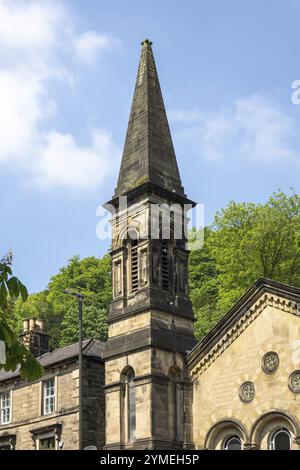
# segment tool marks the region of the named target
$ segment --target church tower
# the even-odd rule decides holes
[[[186,197],[181,181],[166,114],[150,41],[145,39],[142,44],[140,61],[118,181],[114,195],[109,203],[112,214],[112,259],[113,297],[108,315],[109,331],[105,354],[106,432],[106,449],[176,449],[193,447],[191,414],[192,398],[192,385],[187,375],[186,356],[195,344],[192,307],[188,297],[188,253],[186,245],[187,210],[195,204]]]

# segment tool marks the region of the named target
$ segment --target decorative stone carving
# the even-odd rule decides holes
[[[298,371],[294,371],[289,377],[289,386],[290,390],[294,393],[300,393],[300,370],[296,370]]]
[[[265,373],[269,374],[273,373],[278,369],[279,365],[279,357],[277,353],[273,351],[270,351],[263,356],[262,363],[262,368]]]
[[[243,401],[244,403],[248,403],[250,402],[254,399],[255,395],[255,387],[253,382],[245,382],[241,385],[239,394],[241,401]]]

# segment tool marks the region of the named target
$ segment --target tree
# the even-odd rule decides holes
[[[15,303],[13,318],[13,326],[15,330],[20,331],[23,318],[36,317],[45,320],[45,327],[50,336],[50,347],[54,349],[78,341],[78,309],[76,299],[64,294],[64,290],[68,289],[81,292],[84,296],[83,327],[84,337],[93,337],[104,341],[107,336],[107,329],[106,314],[112,294],[111,281],[111,259],[108,254],[101,258],[90,257],[80,260],[79,256],[74,256],[67,265],[61,268],[58,274],[52,277],[46,290],[29,296],[27,302],[23,303],[21,299]]]
[[[96,338],[103,341],[107,340],[107,310],[92,304],[84,304],[83,325],[83,338]],[[78,310],[75,298],[74,303],[66,312],[62,321],[61,328],[64,333],[60,339],[60,347],[78,341]]]
[[[38,378],[42,375],[43,368],[27,348],[20,343],[16,334],[10,326],[10,315],[12,307],[12,301],[21,296],[23,301],[27,300],[28,294],[26,288],[17,277],[13,276],[11,267],[12,263],[12,254],[10,253],[0,260],[0,340],[4,342],[6,351],[6,360],[5,364],[0,364],[0,367],[6,371],[15,371],[18,366],[20,366],[20,374],[22,378],[26,378],[30,380],[34,380]]]
[[[210,246],[208,241],[211,235],[211,229],[207,227],[204,231],[204,243],[203,248],[195,250],[190,252],[189,261],[189,288],[190,298],[192,302],[194,315],[196,320],[195,325],[195,336],[199,339],[205,335],[214,325],[216,321],[215,317],[216,313],[216,305],[218,297],[218,293],[217,270],[215,260],[211,252]]]
[[[24,318],[34,318],[43,319],[45,322],[45,328],[47,332],[54,331],[56,323],[56,319],[52,309],[51,303],[49,302],[47,297],[48,291],[46,290],[38,293],[29,295],[25,303],[22,298],[19,297],[14,303],[13,312],[11,316],[10,323],[11,327],[17,332],[19,333],[22,331],[23,321]],[[56,327],[60,329],[60,324]],[[51,337],[50,339],[50,348],[51,346]]]
[[[268,278],[295,286],[300,286],[300,197],[296,194],[289,195],[279,192],[272,195],[265,204],[242,203],[238,204],[231,201],[227,208],[216,214],[211,235],[208,240],[208,248],[215,260],[217,272],[217,282],[219,287],[218,298],[216,306],[218,317],[222,316],[253,283],[260,277]]]

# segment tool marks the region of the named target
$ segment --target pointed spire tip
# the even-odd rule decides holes
[[[146,39],[142,41],[141,44],[143,46],[151,46],[153,44],[152,41],[148,40],[150,39]]]

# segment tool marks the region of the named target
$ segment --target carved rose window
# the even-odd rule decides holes
[[[263,356],[262,363],[262,368],[265,373],[271,373],[275,372],[278,369],[279,365],[279,357],[277,353],[272,351],[267,353]]]
[[[255,387],[253,383],[251,382],[246,382],[242,384],[240,388],[240,398],[243,402],[248,403],[252,401],[254,399],[255,395]]]
[[[300,372],[299,370],[292,373],[289,378],[289,386],[290,390],[294,393],[300,393]]]

